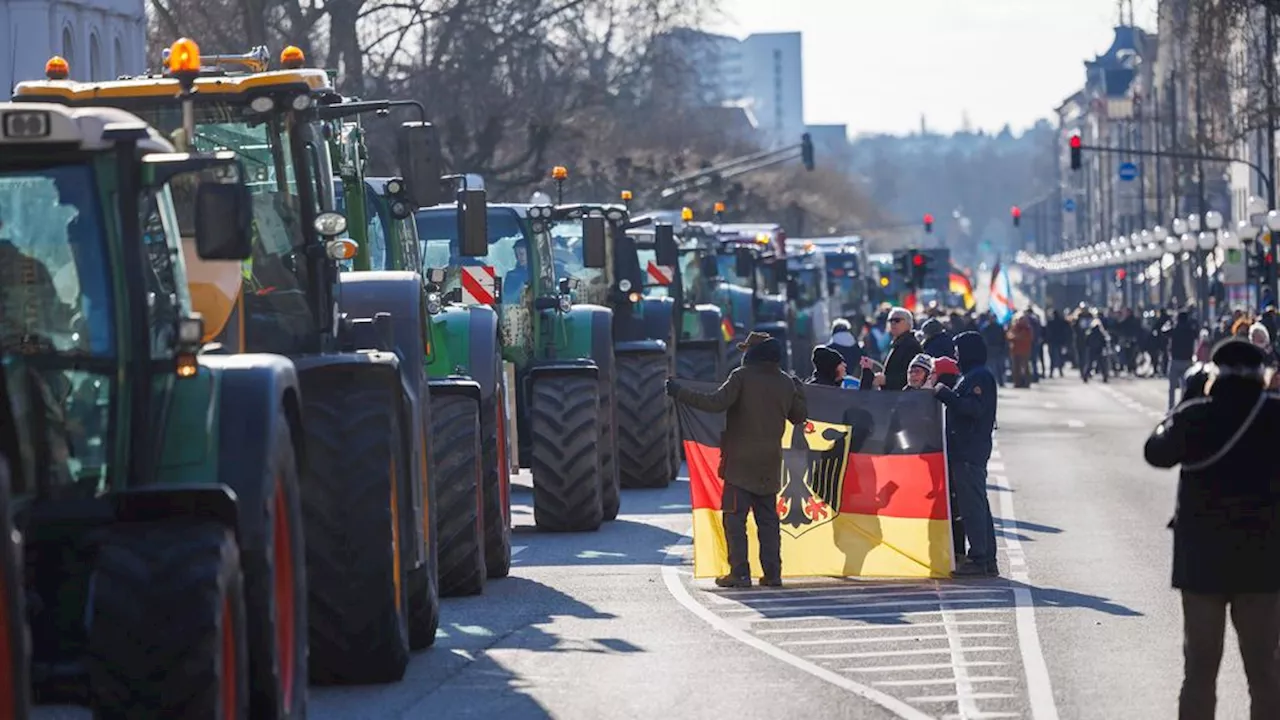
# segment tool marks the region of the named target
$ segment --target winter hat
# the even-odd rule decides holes
[[[1262,350],[1248,341],[1239,338],[1231,337],[1223,340],[1217,344],[1212,352],[1211,361],[1216,367],[1218,376],[1235,375],[1257,375],[1261,373],[1265,357]]]
[[[820,345],[815,347],[812,353],[812,361],[817,374],[823,376],[834,376],[837,367],[845,361],[842,355],[838,352],[829,347]]]
[[[940,377],[952,375],[957,376],[961,374],[959,367],[956,361],[949,357],[942,357],[933,359],[933,372]]]
[[[848,319],[840,318],[834,321],[831,329],[832,333],[845,332],[851,332],[852,326]]]
[[[752,331],[744,341],[737,344],[737,350],[744,351],[761,344],[773,337],[768,333]]]
[[[934,359],[926,353],[920,353],[915,356],[909,365],[909,369],[921,368],[925,370],[926,374],[934,372]]]
[[[944,332],[945,328],[941,322],[935,318],[930,318],[923,323],[921,329],[925,338],[932,338]]]

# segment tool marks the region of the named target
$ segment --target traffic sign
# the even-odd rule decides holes
[[[1137,178],[1139,172],[1138,167],[1135,163],[1129,162],[1124,162],[1118,166],[1118,176],[1121,181],[1131,181]]]
[[[1072,198],[1067,198],[1063,204],[1063,208],[1065,212],[1070,213],[1075,212],[1076,208],[1076,201]]]

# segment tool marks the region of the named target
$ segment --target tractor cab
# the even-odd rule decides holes
[[[799,243],[812,243],[825,257],[829,303],[833,317],[844,317],[852,319],[864,315],[868,311],[869,283],[874,281],[868,277],[861,238],[852,236],[804,239],[794,240]]]
[[[784,353],[784,368],[790,368],[790,345],[787,340],[795,315],[794,305],[788,301],[787,292],[788,281],[785,248],[785,234],[779,227],[753,224],[719,225],[717,234],[720,245],[718,259],[722,276],[730,278],[733,283],[750,288],[753,323],[749,330],[767,332],[780,340],[786,349]]]
[[[788,289],[789,300],[796,313],[790,328],[794,342],[793,360],[798,375],[806,376],[812,373],[811,354],[814,346],[821,343],[830,328],[832,319],[829,306],[826,255],[813,243],[792,240],[786,261],[789,280]]]

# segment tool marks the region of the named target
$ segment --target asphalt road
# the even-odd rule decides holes
[[[517,555],[511,578],[491,582],[483,597],[445,600],[442,632],[435,647],[416,656],[404,682],[388,686],[311,689],[311,717],[326,720],[370,718],[695,718],[725,713],[740,718],[810,717],[821,718],[1174,718],[1181,673],[1181,619],[1177,596],[1169,587],[1171,541],[1165,525],[1172,510],[1176,475],[1146,467],[1140,445],[1164,411],[1164,385],[1157,380],[1083,384],[1071,375],[1024,390],[1002,390],[997,451],[990,465],[991,498],[998,524],[1003,579],[952,581],[794,581],[782,590],[721,591],[688,573],[689,497],[684,480],[663,491],[625,491],[621,518],[592,534],[548,535],[533,532],[528,488],[514,493]],[[1247,690],[1230,630],[1219,695],[1219,718],[1247,717]],[[46,710],[40,717],[84,716]]]

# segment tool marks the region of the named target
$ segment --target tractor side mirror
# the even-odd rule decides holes
[[[602,269],[606,267],[606,221],[604,217],[594,216],[583,218],[584,245],[583,250],[585,268]]]
[[[735,274],[741,278],[750,278],[754,271],[754,259],[751,250],[747,248],[738,248],[735,253]]]
[[[244,260],[252,255],[252,200],[247,186],[240,184],[206,183],[199,184],[196,196],[195,219],[195,229],[197,252],[200,258],[206,260]]]
[[[439,179],[443,172],[443,162],[438,133],[430,122],[402,122],[397,138],[397,153],[401,161],[401,170],[407,186],[408,195],[415,208],[427,207],[443,203],[446,197]]]
[[[679,256],[678,247],[674,235],[673,225],[664,223],[655,225],[655,256],[656,264],[666,266],[675,266],[679,264]]]
[[[708,254],[709,255],[702,255],[699,259],[700,271],[703,278],[712,279],[719,277],[719,265],[716,256]]]
[[[486,191],[482,189],[464,190],[458,193],[458,209],[459,237],[461,241],[461,254],[466,257],[485,257],[489,251],[487,224],[487,206]]]

